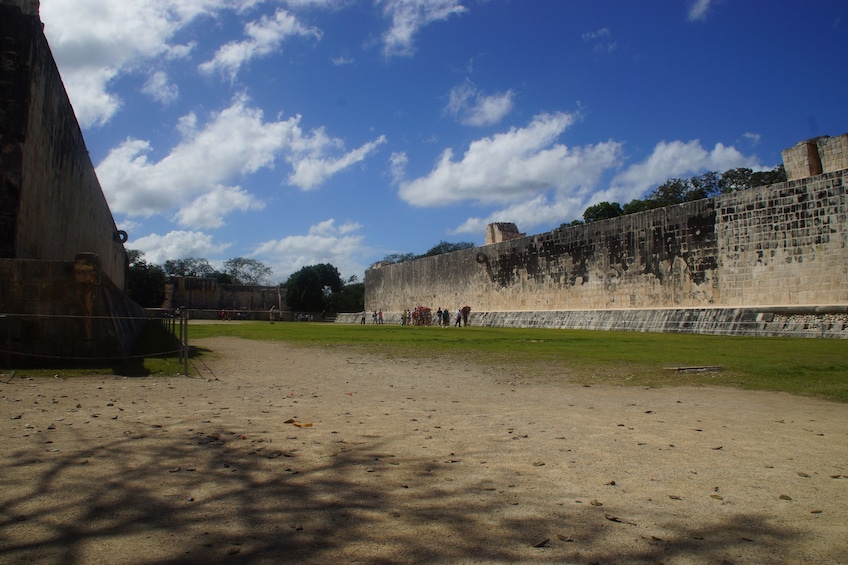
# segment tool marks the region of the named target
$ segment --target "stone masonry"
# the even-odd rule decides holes
[[[387,320],[395,313],[421,305],[452,310],[469,304],[475,321],[503,325],[506,318],[524,326],[529,319],[544,320],[545,327],[560,327],[562,315],[549,316],[545,313],[602,312],[610,327],[636,310],[647,320],[646,312],[659,310],[692,312],[710,309],[725,312],[730,325],[739,316],[773,316],[779,309],[794,308],[792,316],[815,316],[824,311],[836,316],[835,324],[848,319],[848,214],[846,192],[848,166],[840,170],[674,206],[556,230],[461,251],[368,270],[365,277],[366,310],[382,309]],[[815,145],[820,164],[829,170],[843,162],[848,135],[817,139]],[[811,146],[800,144],[783,154],[792,160]],[[682,319],[707,320],[708,316],[689,314]],[[848,338],[848,329],[840,325],[839,336]],[[654,328],[665,327],[665,322],[652,324]]]

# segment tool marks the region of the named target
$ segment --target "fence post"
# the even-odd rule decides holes
[[[187,310],[183,310],[184,330],[184,339],[183,343],[184,355],[184,373],[187,378],[189,375],[189,356],[188,333],[188,314]]]

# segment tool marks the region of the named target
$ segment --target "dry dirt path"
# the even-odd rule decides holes
[[[339,350],[293,348],[285,344],[214,338],[194,344],[211,350],[203,377],[24,379],[4,375],[0,390],[0,563],[110,564],[199,563],[822,563],[848,563],[848,406],[781,394],[705,388],[646,389],[514,382],[471,365],[434,366],[408,361],[385,361]]]

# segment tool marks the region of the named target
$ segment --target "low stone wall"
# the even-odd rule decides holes
[[[638,310],[600,310],[495,312],[470,312],[469,321],[470,326],[621,331],[682,333],[717,335],[822,338],[848,339],[848,309],[844,306],[822,307],[664,309]],[[347,313],[336,316],[336,323],[361,324],[361,313]],[[389,313],[383,312],[384,323],[390,325],[401,325],[400,312]],[[371,320],[369,315],[365,321],[371,326]]]

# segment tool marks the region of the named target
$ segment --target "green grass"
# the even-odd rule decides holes
[[[206,337],[231,336],[247,339],[283,341],[304,346],[347,348],[384,358],[406,358],[414,360],[448,362],[454,359],[468,360],[512,379],[552,382],[564,380],[586,384],[598,383],[634,386],[714,385],[785,392],[848,403],[848,340],[803,339],[567,330],[468,327],[464,328],[415,327],[305,323],[234,322],[221,324],[190,324],[189,341]],[[673,367],[721,367],[715,372],[680,372]]]

